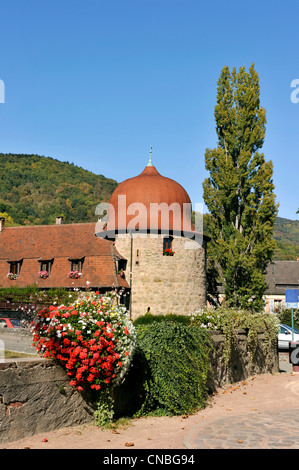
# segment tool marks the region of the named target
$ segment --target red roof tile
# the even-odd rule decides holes
[[[0,234],[0,286],[5,287],[16,285],[22,287],[35,284],[42,288],[55,287],[86,287],[86,282],[90,281],[90,287],[116,287],[121,286],[128,287],[127,282],[117,274],[115,260],[116,250],[113,242],[108,240],[95,237],[95,223],[75,224],[13,227],[5,227]],[[82,276],[78,279],[71,279],[67,277],[70,270],[70,259],[80,259],[84,257]],[[12,281],[6,278],[9,270],[9,261],[15,261],[23,259],[19,279]],[[37,274],[40,268],[39,261],[54,259],[50,277],[46,279],[37,278]]]

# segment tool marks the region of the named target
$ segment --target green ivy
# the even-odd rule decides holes
[[[100,427],[105,427],[111,424],[114,416],[113,399],[110,391],[107,387],[106,389],[102,389],[100,395],[99,393],[99,398],[96,403],[96,409],[94,413],[95,424]]]
[[[168,415],[187,414],[205,406],[208,394],[208,386],[210,370],[209,356],[211,345],[208,332],[195,326],[187,326],[169,319],[136,326],[137,344],[130,380],[135,385],[132,394],[132,400],[136,407],[135,416],[142,416],[147,414]]]

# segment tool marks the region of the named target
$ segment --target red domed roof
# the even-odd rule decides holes
[[[114,207],[115,215],[115,230],[157,230],[194,231],[194,227],[191,223],[191,201],[185,189],[177,182],[160,174],[154,166],[150,163],[139,175],[128,179],[119,184],[113,193],[109,202]],[[113,217],[113,213],[109,213],[108,225]]]

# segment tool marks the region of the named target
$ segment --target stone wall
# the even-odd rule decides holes
[[[0,443],[9,442],[39,433],[79,424],[92,422],[95,405],[94,396],[80,393],[69,385],[69,378],[63,369],[50,360],[30,359],[5,360],[0,366]],[[241,330],[231,352],[229,363],[224,360],[224,337],[218,333],[213,333],[214,350],[211,356],[212,374],[210,387],[211,391],[228,383],[232,383],[243,380],[252,375],[266,373],[275,373],[279,371],[277,346],[273,345],[268,362],[265,353],[265,339],[262,333],[259,337],[259,345],[252,364],[249,356],[247,336],[245,331]],[[117,416],[125,416],[132,405],[131,392],[135,385],[128,380],[114,392],[115,406]]]
[[[246,330],[240,329],[236,335],[236,339],[232,344],[229,356],[229,362],[225,358],[225,337],[218,332],[213,332],[212,337],[214,348],[211,355],[212,379],[211,388],[222,387],[224,384],[237,382],[245,379],[250,376],[257,374],[270,373],[275,373],[279,371],[279,360],[277,343],[271,345],[269,353],[265,339],[265,335],[261,332],[258,336],[258,344],[253,357],[251,357],[247,334]]]
[[[155,238],[151,235],[144,234],[133,237],[132,250],[132,318],[135,319],[139,316],[145,314],[149,307],[152,314],[188,314],[206,306],[205,248],[195,242],[179,237],[174,237],[172,247],[175,256],[163,256],[163,236],[159,235]],[[118,251],[128,260],[125,274],[128,282],[130,282],[131,236],[127,235],[116,237],[115,244]]]
[[[94,407],[92,397],[81,394],[69,385],[69,378],[63,369],[50,360],[25,358],[25,359],[6,360],[0,364],[0,443],[5,443],[43,432],[49,431],[81,423],[90,422],[93,418]]]

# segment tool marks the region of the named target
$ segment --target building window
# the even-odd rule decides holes
[[[82,276],[80,275],[82,274],[84,258],[80,258],[82,259],[69,259],[70,263],[70,272],[68,273],[68,277],[73,279],[77,279]]]
[[[51,273],[51,268],[53,263],[53,259],[49,260],[39,260],[39,268],[38,277],[43,278],[45,278],[44,279],[49,277]]]
[[[17,262],[14,262],[10,263],[10,265],[9,272],[13,274],[17,274],[18,276],[19,272],[19,267]]]
[[[164,237],[163,240],[163,255],[166,256],[173,256],[175,252],[173,251],[172,247],[173,237]]]
[[[123,259],[118,259],[117,263],[118,275],[119,275],[123,278],[125,278],[125,273],[127,265],[127,260]]]
[[[75,271],[82,272],[83,264],[83,259],[72,259],[74,260],[70,260],[70,269],[71,271]]]
[[[20,274],[22,260],[18,260],[20,261],[9,261],[9,271],[7,277],[10,279],[17,279]]]

